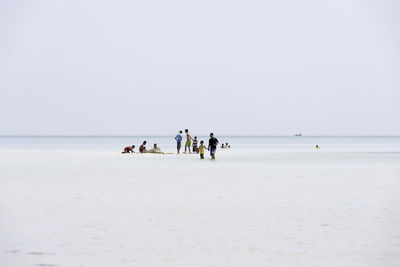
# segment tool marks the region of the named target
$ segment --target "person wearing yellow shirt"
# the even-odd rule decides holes
[[[200,154],[200,158],[203,159],[204,159],[204,152],[205,150],[204,141],[200,141],[199,152]]]

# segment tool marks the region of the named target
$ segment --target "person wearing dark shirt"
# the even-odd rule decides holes
[[[218,143],[218,139],[214,137],[214,134],[212,133],[210,133],[210,137],[209,141],[208,148],[210,152],[210,157],[211,155],[212,159],[215,159],[215,154]]]
[[[145,140],[142,145],[139,147],[139,151],[140,153],[144,153],[146,151],[146,147],[145,146],[147,142]]]
[[[197,141],[197,136],[195,136],[193,140],[193,145],[192,149],[193,153],[199,153],[198,144],[197,146],[198,139]]]

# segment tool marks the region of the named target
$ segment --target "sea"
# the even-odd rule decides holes
[[[393,153],[400,152],[400,136],[216,136],[221,144],[228,143],[234,150],[239,149],[240,151],[261,150],[276,152],[299,152],[314,151],[316,144],[322,149],[319,151],[334,152],[362,152],[366,153],[371,152]],[[110,151],[118,151],[129,145],[135,145],[137,149],[144,141],[147,141],[147,147],[151,147],[155,143],[165,151],[171,152],[175,152],[176,142],[173,135],[169,136],[0,136],[0,149],[64,149],[79,149],[99,151],[99,150]],[[205,136],[198,136],[199,143],[202,139],[207,146],[209,137]]]
[[[221,143],[229,143],[230,149],[217,148],[215,161],[207,153],[203,161],[197,154],[176,153],[176,142],[172,136],[0,136],[0,266],[18,267],[25,266],[303,266],[400,266],[400,136],[216,136]],[[131,145],[138,147],[145,139],[149,149],[155,142],[166,154],[120,154],[124,147]],[[198,139],[208,143],[208,137],[199,135]]]

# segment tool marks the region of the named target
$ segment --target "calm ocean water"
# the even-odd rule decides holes
[[[197,154],[121,154],[122,147],[133,144],[138,145],[145,139],[151,145],[157,142],[163,151],[175,152],[175,137],[157,136],[137,137],[0,137],[0,201],[2,214],[0,252],[2,266],[69,266],[165,266],[167,261],[173,266],[191,265],[193,259],[200,261],[199,266],[259,266],[266,262],[284,266],[325,266],[327,261],[332,266],[395,266],[400,260],[400,200],[400,137],[248,137],[216,136],[220,141],[231,144],[231,149],[218,149],[215,161],[207,154],[202,161]],[[129,264],[119,259],[129,259]],[[322,149],[316,150],[317,143]],[[172,251],[171,244],[177,245]]]
[[[383,152],[400,153],[400,136],[381,137],[371,136],[356,137],[356,136],[347,137],[343,136],[304,136],[300,137],[290,136],[216,136],[221,143],[229,143],[234,150],[255,150],[278,151],[306,151],[314,148],[317,144],[321,147],[321,151],[354,152]],[[54,136],[50,137],[46,136],[27,137],[13,136],[4,136],[0,138],[0,150],[5,149],[17,149],[15,150],[38,149],[75,150],[118,151],[124,147],[133,144],[137,147],[146,139],[147,145],[149,147],[156,143],[165,151],[175,151],[175,144],[174,136],[67,136]],[[208,137],[204,136],[198,136],[199,141],[203,139],[207,145]]]

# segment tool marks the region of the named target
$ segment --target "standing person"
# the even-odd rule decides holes
[[[188,148],[189,152],[190,154],[191,152],[190,150],[192,137],[191,136],[189,133],[188,129],[185,129],[186,136],[187,140],[185,146],[185,154]]]
[[[179,154],[181,147],[182,135],[181,137],[182,131],[178,131],[180,132],[176,135],[175,139],[177,142],[177,154]]]
[[[203,159],[204,159],[204,151],[205,149],[204,142],[202,139],[200,142],[199,150],[200,154],[200,158]]]
[[[193,140],[193,146],[192,151],[195,153],[199,153],[199,151],[197,143],[198,143],[197,136],[195,136]]]
[[[208,147],[209,152],[210,150],[210,157],[211,155],[212,159],[215,159],[215,154],[217,147],[218,143],[218,139],[214,137],[214,134],[212,133],[210,133],[210,137]]]

